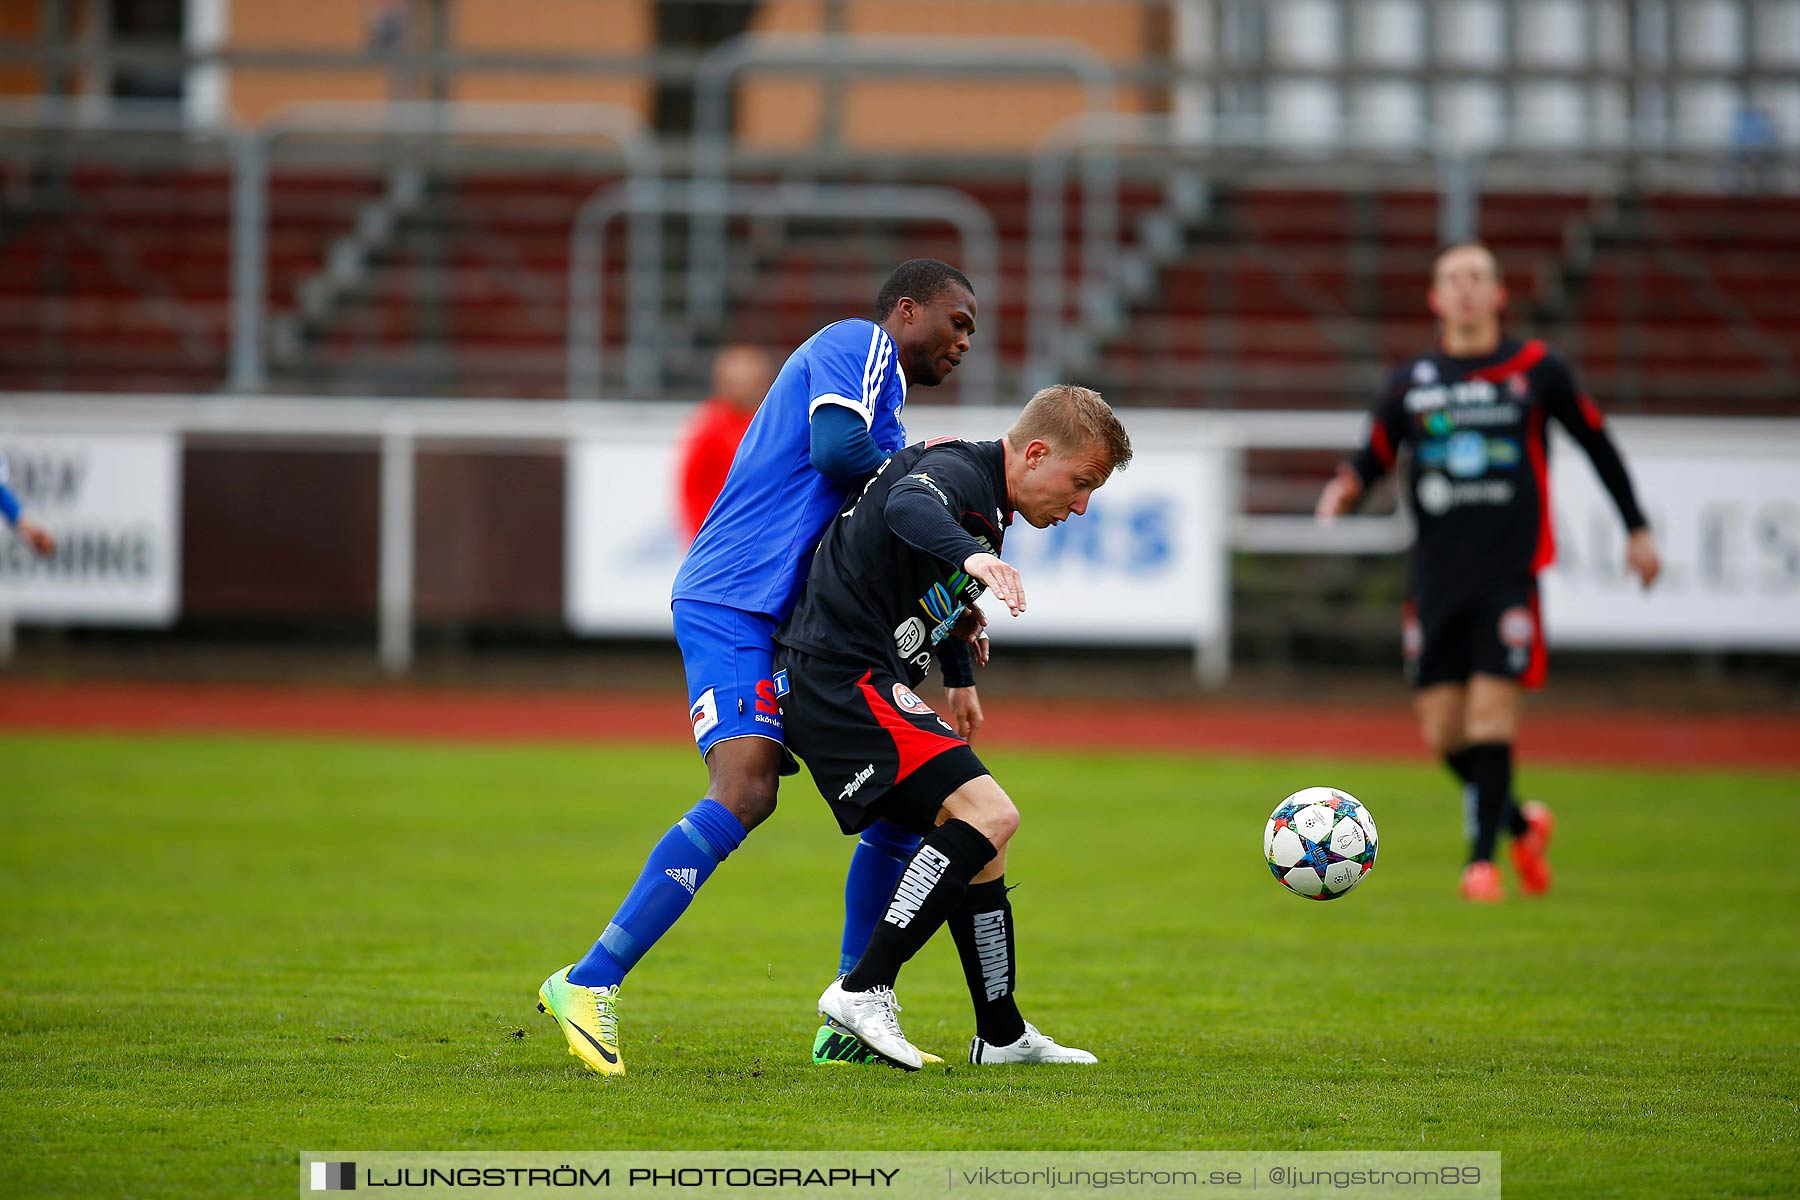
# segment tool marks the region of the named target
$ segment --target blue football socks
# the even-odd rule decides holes
[[[743,842],[747,831],[727,808],[709,798],[700,800],[653,848],[641,873],[610,923],[585,957],[569,971],[568,981],[583,987],[605,987],[618,984],[654,943],[676,923],[719,863]]]
[[[888,821],[878,821],[862,833],[854,850],[845,885],[845,919],[841,944],[839,973],[848,973],[862,956],[876,923],[881,917],[908,863],[921,843],[921,838]]]

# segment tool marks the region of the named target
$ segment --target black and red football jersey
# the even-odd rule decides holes
[[[1490,355],[1454,358],[1436,350],[1395,370],[1374,413],[1369,441],[1350,461],[1366,486],[1395,467],[1404,449],[1408,460],[1404,489],[1418,529],[1412,560],[1413,586],[1440,593],[1478,591],[1499,581],[1536,573],[1553,561],[1555,552],[1550,503],[1547,422],[1558,420],[1588,454],[1630,531],[1645,526],[1629,476],[1595,403],[1581,391],[1567,362],[1543,341],[1505,337]]]

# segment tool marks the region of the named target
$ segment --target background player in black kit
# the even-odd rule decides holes
[[[942,924],[950,923],[976,1009],[977,1031],[969,1056],[973,1063],[1097,1061],[1090,1053],[1058,1045],[1022,1019],[1014,999],[1013,926],[1004,880],[1005,848],[1019,821],[1018,810],[957,732],[913,692],[936,654],[947,654],[946,685],[973,682],[969,650],[955,636],[976,618],[975,601],[987,589],[1016,616],[1026,609],[1019,573],[998,557],[1014,512],[1039,529],[1084,513],[1091,493],[1128,462],[1132,451],[1123,426],[1096,391],[1062,384],[1036,394],[1003,440],[988,443],[944,439],[910,447],[891,458],[825,534],[798,606],[777,633],[777,685],[789,747],[806,765],[847,835],[883,818],[924,835],[860,961],[820,996],[819,1011],[853,1030],[864,1043],[903,1067],[919,1069],[921,1054],[901,1033],[893,988],[898,972]]]
[[[1507,299],[1496,261],[1484,246],[1467,244],[1447,248],[1436,259],[1428,303],[1443,325],[1440,347],[1395,371],[1375,411],[1369,442],[1326,484],[1316,514],[1325,524],[1352,508],[1370,484],[1394,467],[1402,446],[1411,449],[1405,492],[1418,524],[1411,560],[1404,642],[1423,738],[1465,784],[1465,798],[1472,797],[1471,855],[1459,888],[1465,899],[1494,903],[1505,896],[1493,857],[1501,828],[1508,829],[1522,891],[1539,895],[1551,885],[1546,853],[1554,821],[1542,804],[1519,805],[1512,796],[1513,756],[1522,688],[1540,687],[1546,675],[1536,576],[1554,557],[1548,478],[1546,420],[1560,421],[1590,458],[1629,531],[1625,562],[1647,588],[1661,570],[1655,543],[1637,503],[1627,471],[1593,401],[1580,391],[1569,365],[1542,341],[1503,336],[1499,320]]]

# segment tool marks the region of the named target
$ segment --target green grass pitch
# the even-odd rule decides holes
[[[1524,791],[1558,810],[1557,890],[1546,900],[1476,908],[1454,900],[1461,817],[1448,781],[1434,765],[993,753],[990,762],[1025,814],[1012,854],[1024,1013],[1050,1033],[1101,1055],[1099,1068],[896,1071],[809,1065],[813,1000],[834,970],[846,841],[806,779],[789,783],[778,814],[714,877],[687,918],[635,973],[621,1000],[627,1079],[587,1076],[533,1005],[538,980],[587,948],[655,839],[697,795],[703,774],[685,749],[442,747],[263,739],[0,738],[0,1128],[6,1195],[206,1197],[290,1192],[298,1150],[771,1148],[1492,1149],[1502,1151],[1507,1196],[1791,1196],[1800,1185],[1800,876],[1793,851],[1800,785],[1795,776],[1523,768]],[[1323,905],[1284,894],[1259,859],[1265,815],[1285,793],[1315,782],[1346,788],[1370,804],[1383,833],[1379,866],[1353,896]],[[908,1035],[955,1063],[972,1029],[957,958],[945,935],[901,976]]]

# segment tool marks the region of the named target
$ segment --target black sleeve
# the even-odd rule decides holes
[[[946,688],[957,688],[975,686],[973,649],[960,638],[952,636],[946,638],[939,646],[938,653],[943,683]]]
[[[1380,400],[1373,411],[1369,440],[1347,461],[1366,488],[1394,468],[1398,451],[1407,436],[1408,426],[1404,403],[1410,370],[1403,366],[1392,374]]]
[[[959,571],[969,556],[988,551],[959,525],[959,514],[972,505],[968,501],[979,486],[973,470],[945,455],[923,457],[915,463],[914,471],[893,484],[885,501],[884,516],[891,530],[906,543],[935,556]]]
[[[1630,477],[1616,445],[1606,430],[1602,413],[1592,399],[1581,391],[1572,369],[1558,355],[1547,356],[1540,374],[1543,385],[1541,394],[1548,412],[1568,430],[1590,459],[1601,481],[1613,499],[1628,532],[1635,532],[1648,526],[1638,504]]]

